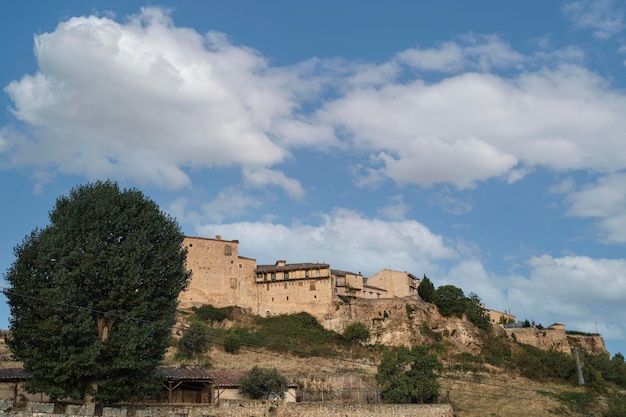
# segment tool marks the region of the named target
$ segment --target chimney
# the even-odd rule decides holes
[[[221,235],[216,235],[215,238],[215,240],[221,240]]]
[[[286,260],[277,260],[276,262],[276,266],[282,267],[286,266]]]

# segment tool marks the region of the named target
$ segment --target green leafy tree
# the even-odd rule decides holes
[[[241,343],[240,339],[236,336],[232,334],[229,334],[224,340],[224,350],[228,353],[234,354],[239,352],[241,348]]]
[[[264,368],[255,366],[240,380],[240,393],[248,393],[252,399],[283,398],[287,388],[287,382],[284,376],[279,373],[276,368]]]
[[[468,320],[479,328],[483,330],[490,331],[492,330],[492,326],[490,322],[489,316],[484,307],[478,295],[472,292],[466,301],[466,313]]]
[[[370,338],[371,334],[369,329],[364,323],[357,321],[358,322],[353,322],[346,326],[343,332],[343,337],[351,343],[358,344],[366,342]]]
[[[179,293],[186,287],[190,274],[185,268],[186,252],[181,246],[184,237],[175,221],[161,211],[155,203],[136,190],[120,190],[117,184],[108,181],[91,183],[72,189],[69,195],[60,197],[49,214],[50,224],[42,229],[35,229],[14,249],[15,259],[5,276],[10,286],[4,291],[11,309],[9,346],[16,359],[23,362],[25,370],[33,376],[26,386],[30,392],[44,392],[52,398],[83,398],[86,404],[118,401],[150,394],[159,388],[157,367],[170,343]]]
[[[434,297],[435,289],[434,285],[430,279],[424,274],[424,276],[422,280],[419,284],[417,289],[419,297],[426,302],[433,302]]]
[[[434,403],[438,399],[440,387],[437,372],[442,370],[442,365],[437,356],[424,346],[415,346],[411,349],[402,346],[384,351],[377,373],[376,380],[382,389],[381,396],[385,403],[398,403],[402,404],[415,403]]]
[[[178,343],[178,352],[183,358],[194,359],[194,357],[199,365],[200,358],[201,358],[209,348],[211,344],[210,336],[205,324],[199,321],[192,321],[190,325],[183,333]]]
[[[433,296],[433,302],[437,307],[440,314],[447,317],[453,315],[461,318],[466,311],[467,305],[467,300],[462,289],[452,285],[446,285],[444,286],[440,286],[435,292]]]

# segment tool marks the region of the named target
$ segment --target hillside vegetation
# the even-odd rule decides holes
[[[457,350],[425,322],[421,329],[428,341],[425,347],[436,353],[443,365],[443,370],[438,374],[441,387],[438,401],[453,403],[457,416],[509,415],[532,416],[560,415],[583,416],[626,416],[626,402],[622,393],[626,385],[626,367],[622,354],[616,354],[611,360],[608,355],[592,355],[582,351],[582,368],[586,386],[578,387],[578,375],[574,355],[553,351],[546,351],[518,343],[501,333],[488,328],[480,330],[482,345],[480,353],[473,354]],[[355,345],[341,334],[327,330],[311,316],[305,313],[267,317],[253,316],[235,307],[219,308],[204,306],[191,311],[181,312],[181,327],[196,321],[202,322],[213,344],[203,357],[202,364],[215,368],[247,371],[254,365],[276,368],[309,392],[310,398],[339,398],[349,398],[345,393],[357,378],[361,389],[370,400],[375,395],[377,366],[385,350],[384,346],[364,343]],[[175,355],[176,341],[168,360],[172,363],[187,363],[185,359]],[[236,340],[237,349],[225,351],[226,340]]]

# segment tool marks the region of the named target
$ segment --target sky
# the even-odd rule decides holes
[[[547,326],[558,321],[571,330],[601,333],[611,354],[626,353],[626,41],[625,2],[607,0],[499,2],[327,1],[195,1],[159,2],[81,0],[54,2],[0,2],[0,180],[3,203],[0,207],[0,270],[4,273],[14,260],[13,248],[33,229],[45,227],[56,199],[83,183],[111,179],[124,188],[138,188],[178,221],[185,235],[239,240],[239,254],[269,265],[282,258],[290,262],[327,262],[334,268],[372,275],[384,267],[429,277],[436,286],[454,285],[479,296],[487,306]],[[9,327],[9,308],[0,295],[0,329]]]

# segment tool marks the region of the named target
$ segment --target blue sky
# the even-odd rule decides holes
[[[452,284],[479,295],[487,305],[545,325],[560,321],[570,329],[602,333],[611,353],[626,352],[626,257],[626,116],[626,48],[625,3],[616,1],[528,2],[386,2],[182,1],[169,3],[116,1],[4,2],[0,6],[0,43],[3,56],[0,68],[0,172],[4,203],[1,207],[0,269],[6,271],[13,260],[13,249],[33,228],[45,226],[56,198],[88,180],[109,179],[141,190],[177,219],[186,235],[239,239],[241,255],[257,259],[258,263],[318,261],[370,275],[385,267],[429,276],[436,285]],[[0,329],[8,326],[8,307],[0,299]]]

